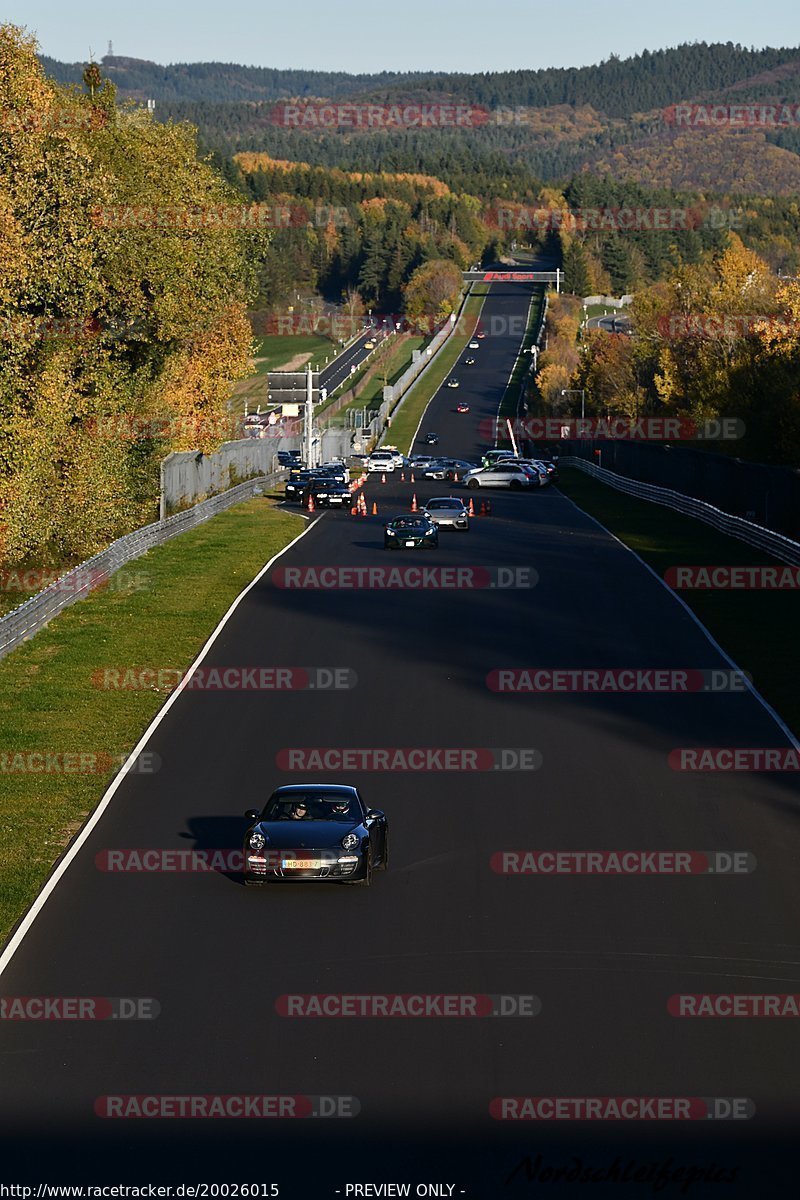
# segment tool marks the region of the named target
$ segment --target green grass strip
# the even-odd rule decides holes
[[[681,590],[677,593],[689,606],[739,667],[750,674],[754,685],[793,731],[800,732],[800,698],[797,687],[797,593],[791,590]],[[558,488],[638,554],[662,578],[670,566],[730,566],[749,565],[785,566],[770,556],[734,538],[723,535],[702,522],[672,511],[665,507],[621,493],[574,468],[562,468]]]
[[[393,418],[386,439],[408,455],[413,449],[412,441],[421,417],[437,390],[452,372],[453,368],[470,340],[479,318],[488,289],[488,285],[475,285],[466,300],[459,321],[459,328],[467,329],[465,333],[453,333],[420,380],[410,388]]]
[[[233,507],[120,569],[106,588],[69,607],[45,629],[0,662],[0,822],[0,943],[34,899],[57,856],[102,796],[122,757],[131,751],[169,693],[169,684],[134,690],[105,690],[96,673],[108,668],[187,668],[238,594],[269,559],[299,534],[305,523],[301,517],[279,510],[266,498],[258,498]],[[31,771],[28,755],[34,752],[52,756],[45,770]],[[82,760],[68,760],[78,771],[57,771],[54,766],[70,754],[90,756]]]

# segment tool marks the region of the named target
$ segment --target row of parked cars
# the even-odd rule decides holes
[[[313,468],[296,467],[290,470],[289,476],[285,483],[284,497],[287,502],[295,501],[306,507],[310,497],[315,507],[349,508],[351,503],[350,480],[349,470],[341,460],[335,460]]]

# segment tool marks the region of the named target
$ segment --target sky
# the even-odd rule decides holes
[[[118,0],[102,5],[95,0],[4,0],[0,21],[22,25],[37,36],[42,53],[63,61],[86,61],[91,50],[97,60],[107,53],[110,39],[115,54],[163,63],[219,61],[248,65],[349,71],[414,70],[483,71],[585,65],[602,61],[614,52],[621,57],[691,41],[735,42],[748,47],[789,46],[800,44],[800,11],[795,0],[775,0],[766,9],[747,0],[672,0],[666,5],[620,0],[608,5],[591,0],[548,6],[529,0],[391,0],[382,4],[363,0],[200,0],[139,0],[125,5]]]

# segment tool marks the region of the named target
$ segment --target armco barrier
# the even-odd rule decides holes
[[[790,565],[800,565],[800,543],[744,519],[724,512],[705,502],[671,490],[633,480],[574,456],[560,456],[559,466],[571,466],[579,469],[615,489],[645,500],[662,505],[706,523],[721,532],[753,546]]]
[[[105,549],[67,573],[0,619],[0,659],[36,633],[63,610],[98,587],[119,568],[155,547],[200,524],[228,508],[252,497],[277,483],[284,473],[278,472],[244,482],[185,511],[138,529],[116,540]]]

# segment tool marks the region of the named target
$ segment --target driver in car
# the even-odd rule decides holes
[[[291,813],[291,817],[296,820],[305,819],[308,815],[308,810],[306,804],[301,802],[294,806]]]

